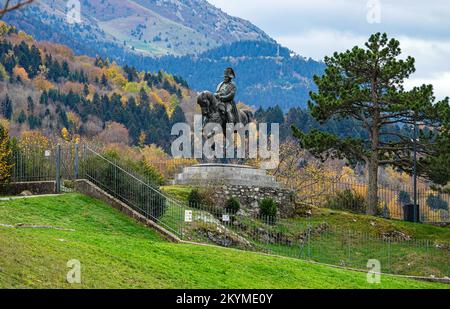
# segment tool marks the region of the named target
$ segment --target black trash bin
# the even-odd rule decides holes
[[[420,209],[419,205],[409,204],[403,206],[404,220],[405,221],[412,222],[416,222],[416,223],[420,222],[420,218],[419,209]]]

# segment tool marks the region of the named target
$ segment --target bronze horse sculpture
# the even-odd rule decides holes
[[[237,117],[231,121],[228,120],[226,114],[221,112],[220,106],[221,102],[216,98],[214,94],[208,91],[200,92],[197,99],[197,104],[201,107],[203,120],[203,127],[209,123],[215,123],[221,125],[223,132],[226,132],[226,126],[228,122],[235,124],[241,123],[244,127],[245,126],[253,121],[253,112],[246,110],[241,110],[237,109],[236,115],[237,113]]]

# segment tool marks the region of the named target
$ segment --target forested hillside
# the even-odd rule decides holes
[[[325,67],[322,63],[293,54],[290,50],[272,42],[243,41],[217,47],[195,57],[189,56],[180,57],[168,56],[160,58],[151,58],[147,57],[137,58],[129,58],[128,61],[138,67],[142,67],[148,70],[155,70],[164,69],[184,77],[189,83],[192,88],[202,90],[206,89],[213,91],[223,75],[223,69],[230,66],[234,68],[237,75],[236,81],[238,88],[237,99],[242,101],[251,106],[268,108],[278,105],[285,111],[293,107],[305,107],[311,90],[316,89],[312,79],[314,75],[321,75]]]
[[[281,46],[261,30],[247,21],[230,16],[202,0],[164,1],[125,1],[109,0],[81,1],[82,23],[67,24],[65,4],[52,0],[42,0],[6,16],[6,21],[38,39],[69,46],[77,55],[100,56],[114,60],[121,65],[132,65],[141,70],[159,71],[164,70],[183,77],[193,89],[198,91],[207,90],[213,91],[222,78],[223,70],[231,65],[237,73],[238,99],[251,106],[268,108],[278,105],[286,112],[292,107],[305,107],[311,90],[315,90],[312,78],[315,74],[322,75],[324,68],[323,63],[294,54],[288,49]]]
[[[180,105],[192,101],[193,93],[187,88],[187,84],[184,80],[161,71],[155,73],[138,71],[133,67],[126,66],[122,67],[106,59],[77,56],[67,47],[43,42],[37,42],[31,37],[1,22],[0,29],[2,36],[0,43],[0,117],[8,120],[11,134],[16,135],[27,130],[42,130],[46,135],[59,134],[72,137],[77,136],[96,137],[107,143],[117,140],[131,144],[158,144],[167,149],[170,139],[170,129],[173,123],[186,120]]]

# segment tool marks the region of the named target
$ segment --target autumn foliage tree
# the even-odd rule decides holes
[[[354,119],[359,127],[367,132],[367,138],[343,138],[315,130],[305,133],[293,127],[294,134],[300,141],[301,145],[315,155],[323,159],[332,158],[347,159],[351,163],[364,162],[368,172],[368,214],[375,214],[378,202],[378,166],[390,165],[398,169],[411,173],[413,164],[412,151],[415,143],[421,166],[417,169],[421,175],[430,177],[430,167],[442,163],[449,165],[448,156],[442,156],[442,147],[437,144],[445,140],[444,136],[448,136],[448,130],[443,129],[450,119],[450,110],[448,98],[436,103],[432,85],[423,85],[406,92],[403,81],[415,72],[414,58],[408,57],[404,60],[400,59],[401,52],[399,40],[389,39],[386,34],[377,33],[370,37],[364,48],[357,47],[342,53],[336,53],[331,57],[325,57],[326,70],[324,75],[313,78],[318,88],[317,92],[312,92],[309,107],[314,118],[323,123],[331,119]],[[406,134],[397,128],[402,127],[412,127],[416,125],[419,129],[417,143],[411,138],[412,134]],[[450,175],[441,175],[441,182],[449,179]],[[430,159],[436,157],[440,158],[435,160]]]
[[[11,160],[12,152],[11,145],[8,133],[8,131],[5,127],[0,124],[0,183],[2,183],[6,181],[11,175],[11,170],[13,165],[11,164]]]

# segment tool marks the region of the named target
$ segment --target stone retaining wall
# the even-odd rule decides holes
[[[30,191],[34,195],[48,194],[52,194],[56,193],[56,181],[37,181],[35,182],[18,182],[3,184],[0,185],[0,195],[11,196],[18,195],[25,191]]]
[[[279,216],[284,217],[289,216],[294,206],[294,194],[292,191],[280,188],[273,188],[250,186],[240,186],[242,185],[235,186],[224,185],[220,186],[212,186],[207,189],[212,190],[218,206],[223,207],[228,199],[234,197],[240,201],[242,209],[251,213],[251,214],[255,214],[259,213],[259,202],[265,198],[273,198],[278,204],[278,208]]]

